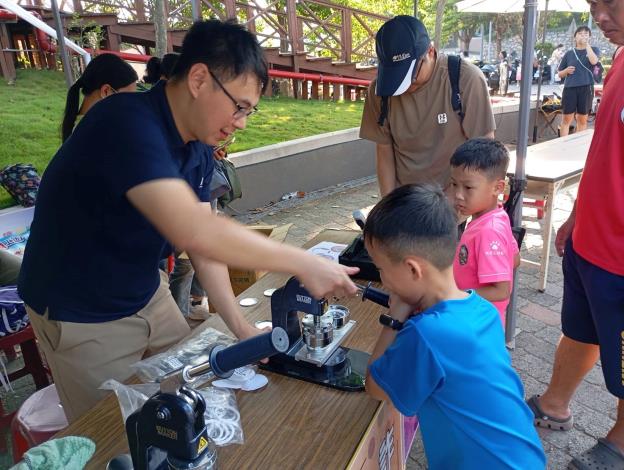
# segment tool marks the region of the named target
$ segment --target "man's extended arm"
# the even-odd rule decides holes
[[[397,187],[396,170],[393,149],[393,145],[377,144],[376,147],[376,168],[378,181],[380,192],[380,196],[383,197],[389,193]]]
[[[182,179],[159,179],[143,183],[130,189],[126,194],[129,200],[154,226],[157,230],[179,250],[197,254],[206,258],[240,268],[255,269],[263,269],[271,271],[291,273],[297,276],[311,293],[318,298],[331,294],[338,296],[355,293],[357,289],[348,276],[357,271],[314,256],[300,249],[278,243],[244,228],[235,222],[227,219],[218,217],[207,207],[203,207],[191,189]]]

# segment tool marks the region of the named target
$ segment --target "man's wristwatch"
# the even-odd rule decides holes
[[[379,317],[379,321],[382,325],[397,331],[399,331],[403,328],[404,324],[404,323],[400,321],[395,319],[389,315],[382,313]]]

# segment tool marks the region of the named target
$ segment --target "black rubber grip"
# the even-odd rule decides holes
[[[235,369],[288,350],[289,344],[288,336],[285,330],[280,327],[275,327],[272,331],[256,336],[247,339],[226,348],[221,347],[217,347],[212,350],[210,356],[210,364],[213,371],[218,377],[229,377]]]
[[[389,296],[387,293],[380,289],[373,287],[370,284],[362,289],[362,298],[367,299],[379,305],[384,307],[389,308]]]

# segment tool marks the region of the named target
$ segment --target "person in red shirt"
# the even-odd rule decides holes
[[[607,389],[619,399],[616,423],[604,438],[599,439],[596,445],[572,461],[571,468],[599,468],[624,469],[624,207],[624,95],[622,88],[624,81],[624,48],[619,48],[615,55],[612,67],[605,80],[603,96],[595,125],[595,130],[574,208],[569,218],[558,231],[555,243],[558,254],[563,257],[564,287],[562,311],[562,338],[557,348],[551,381],[543,396],[535,395],[528,400],[529,406],[533,409],[537,426],[559,430],[570,430],[574,424],[569,404],[578,386],[600,357]],[[624,0],[588,0],[591,12],[597,24],[611,42],[620,46],[624,45]]]

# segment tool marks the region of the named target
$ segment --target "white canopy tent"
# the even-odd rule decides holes
[[[524,11],[524,0],[462,0],[455,5],[459,12],[474,13],[515,13]],[[538,11],[580,12],[585,12],[589,11],[589,4],[584,0],[538,0],[537,5]]]

